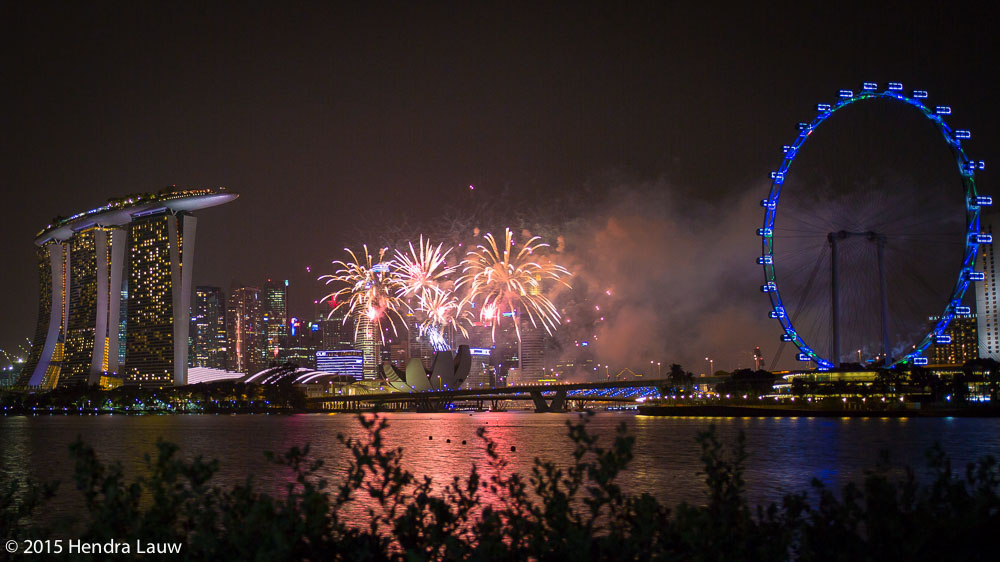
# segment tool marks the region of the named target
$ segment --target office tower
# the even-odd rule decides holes
[[[546,333],[543,328],[534,326],[529,322],[524,322],[520,328],[521,336],[519,355],[520,359],[518,367],[520,375],[525,382],[534,382],[544,378],[545,366],[545,357]]]
[[[225,297],[220,287],[198,286],[195,291],[195,297],[192,315],[190,336],[191,342],[190,367],[204,367],[218,369],[225,369],[227,365],[227,338]]]
[[[281,363],[289,363],[308,368],[316,368],[316,352],[323,349],[321,325],[317,322],[306,322],[292,316],[288,323],[288,334],[286,338],[286,344],[280,348],[280,352],[277,358],[273,358],[273,350],[269,354],[269,361],[275,361]]]
[[[975,269],[984,273],[984,280],[975,283],[976,299],[976,316],[979,348],[978,353],[980,358],[1000,360],[1000,319],[998,315],[1000,311],[997,300],[997,268],[995,252],[995,244],[983,244],[978,247],[980,253]],[[991,209],[981,214],[981,231],[994,236],[995,243],[1000,243],[1000,230],[995,228],[997,221],[997,212]]]
[[[360,314],[355,318],[358,324],[355,336],[355,348],[361,351],[363,355],[363,378],[366,380],[374,380],[376,377],[376,369],[379,358],[379,342],[380,334],[376,333],[376,328],[366,315]]]
[[[363,354],[360,350],[320,350],[316,352],[316,366],[317,370],[338,375],[351,377],[358,381],[364,379],[363,370],[364,359]]]
[[[472,364],[468,375],[462,384],[462,388],[468,388],[472,389],[481,388],[487,388],[493,386],[493,381],[491,380],[492,370],[490,363],[491,350],[488,348],[470,348],[471,362]]]
[[[426,369],[430,369],[432,365],[434,356],[434,350],[430,340],[426,334],[421,333],[418,320],[412,313],[405,315],[407,333],[408,351],[409,358],[419,358]]]
[[[270,356],[273,352],[285,346],[288,333],[287,298],[288,280],[280,281],[273,281],[267,278],[263,293],[263,315],[264,329],[266,336],[266,348]]]
[[[122,373],[130,384],[163,386],[184,383],[187,365],[188,311],[195,222],[190,212],[234,200],[238,196],[223,189],[177,190],[171,187],[154,194],[138,194],[110,200],[104,206],[55,220],[38,234],[34,242],[39,248],[40,301],[38,322],[29,359],[18,385],[52,388],[60,384],[94,384],[105,373]]]
[[[933,343],[928,351],[929,364],[938,365],[960,366],[967,362],[978,358],[978,354],[980,347],[980,341],[977,328],[977,314],[954,316],[943,334],[951,338],[950,343]],[[929,320],[932,325],[937,323],[940,317],[931,317]]]
[[[267,366],[266,349],[266,336],[263,323],[263,305],[259,288],[234,285],[226,304],[226,314],[228,346],[228,364],[230,370],[247,374],[255,374]]]
[[[349,317],[345,323],[343,316],[334,315],[327,319],[318,321],[321,334],[321,349],[326,350],[342,350],[351,349],[354,335],[353,333],[354,327]]]

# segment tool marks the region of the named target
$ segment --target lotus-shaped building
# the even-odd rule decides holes
[[[451,350],[439,351],[435,353],[432,365],[430,370],[425,369],[420,358],[412,358],[407,362],[405,372],[387,362],[382,364],[379,369],[379,376],[387,384],[396,390],[404,392],[418,392],[434,390],[458,389],[468,376],[472,365],[470,349],[468,345],[460,345],[455,353]]]

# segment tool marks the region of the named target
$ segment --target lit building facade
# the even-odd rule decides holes
[[[349,349],[352,347],[353,335],[353,324],[348,317],[346,322],[343,316],[334,315],[328,319],[319,320],[318,324],[320,328],[321,338],[321,348],[327,350],[332,350]]]
[[[316,369],[323,372],[352,377],[356,380],[361,380],[365,377],[363,371],[364,361],[363,352],[359,350],[320,350],[316,352]]]
[[[928,358],[931,365],[944,366],[960,366],[969,361],[977,359],[979,355],[979,341],[977,325],[977,314],[958,316],[957,314],[951,321],[943,334],[951,337],[951,343],[945,344],[932,344],[929,350]],[[938,317],[931,317],[930,322],[935,325],[939,319]]]
[[[83,384],[90,385],[98,384],[102,374],[119,371],[119,342],[120,290],[126,241],[126,232],[119,228],[104,228],[95,226],[77,232],[69,242],[67,273],[68,287],[66,292],[67,306],[63,362],[60,380],[67,385]]]
[[[365,380],[374,380],[376,377],[376,367],[380,364],[379,345],[379,335],[376,331],[376,328],[366,315],[361,314],[356,317],[357,327],[355,334],[355,348],[361,351],[363,355],[363,375]]]
[[[198,286],[195,290],[195,296],[192,313],[190,333],[191,344],[190,361],[190,367],[203,367],[215,369],[225,369],[227,365],[227,345],[226,312],[225,297],[221,288],[209,286]]]
[[[122,374],[127,384],[162,386],[185,384],[187,365],[190,291],[195,227],[192,211],[232,201],[238,196],[222,188],[183,190],[168,188],[154,194],[136,194],[113,200],[98,208],[55,221],[37,234],[40,291],[38,323],[28,360],[17,385],[47,388],[72,384],[99,384],[106,375]]]
[[[411,313],[405,316],[406,322],[408,350],[407,354],[409,358],[419,358],[426,369],[430,369],[432,365],[435,351],[429,338],[426,334],[422,334],[416,316]]]
[[[234,285],[227,300],[226,313],[228,348],[228,362],[229,370],[251,374],[258,372],[267,366],[266,347],[266,335],[263,322],[263,305],[259,288]]]
[[[126,333],[126,358],[124,368],[125,383],[129,385],[148,386],[185,385],[188,362],[188,333],[190,325],[189,312],[196,222],[194,217],[185,213],[162,212],[143,216],[130,223],[130,250],[128,272],[128,315]]]
[[[1000,360],[1000,308],[997,297],[998,284],[997,267],[994,244],[980,244],[979,249],[979,256],[976,270],[984,273],[984,280],[975,283],[976,297],[976,318],[978,337],[978,354],[980,358]],[[1000,231],[995,228],[997,221],[997,212],[991,209],[981,214],[981,231],[995,236],[1000,236]]]
[[[533,326],[530,322],[524,322],[520,329],[521,335],[519,357],[519,373],[523,382],[535,382],[545,378],[545,359],[546,333],[543,328]]]
[[[269,354],[285,346],[288,333],[287,298],[288,280],[278,281],[267,279],[263,290],[263,316],[264,330],[266,337],[266,348]]]

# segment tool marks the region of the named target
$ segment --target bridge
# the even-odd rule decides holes
[[[675,382],[668,379],[640,380],[557,384],[539,384],[461,389],[443,389],[420,392],[398,392],[372,391],[364,393],[344,394],[340,393],[306,398],[310,406],[334,410],[415,410],[419,412],[434,412],[446,410],[458,403],[472,404],[483,410],[488,403],[491,410],[500,410],[507,401],[530,401],[537,412],[552,412],[563,411],[569,408],[582,408],[587,402],[600,402],[624,404],[634,404],[642,397],[660,397],[661,389],[677,386]],[[691,385],[713,384],[723,381],[718,377],[698,377],[689,381]]]

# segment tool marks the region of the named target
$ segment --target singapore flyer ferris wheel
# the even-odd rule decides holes
[[[784,147],[780,166],[772,172],[769,194],[761,202],[764,212],[763,226],[756,231],[763,246],[757,261],[763,268],[764,282],[760,289],[770,300],[769,316],[777,321],[782,328],[781,341],[796,346],[798,361],[811,364],[820,370],[835,369],[852,357],[856,347],[859,362],[867,356],[875,366],[927,365],[926,351],[933,345],[947,345],[951,342],[946,330],[955,316],[968,316],[972,310],[962,302],[970,284],[983,280],[984,274],[974,269],[981,244],[992,244],[992,236],[980,230],[980,209],[992,204],[991,197],[978,194],[974,174],[985,167],[984,162],[971,160],[963,150],[962,141],[972,138],[969,130],[951,128],[945,120],[952,112],[949,106],[928,104],[928,92],[918,89],[905,94],[901,83],[891,82],[884,88],[867,81],[859,91],[841,90],[835,102],[817,104],[817,113],[811,121],[799,123],[799,133],[792,142]],[[822,221],[812,234],[822,243],[822,255],[816,254],[810,277],[792,292],[789,283],[780,276],[796,269],[784,261],[779,251],[783,244],[794,242],[782,222],[804,224],[805,218],[793,216],[794,210],[786,209],[781,221],[778,215],[794,162],[819,126],[846,107],[874,100],[882,100],[917,110],[942,136],[956,166],[963,191],[961,205],[953,208],[955,216],[964,208],[964,217],[950,216],[951,221],[964,223],[958,243],[946,247],[954,256],[950,263],[959,264],[958,271],[945,272],[948,286],[932,293],[936,309],[929,325],[903,331],[894,325],[890,302],[903,299],[893,293],[899,284],[887,281],[898,267],[890,256],[894,245],[899,246],[903,237],[884,221],[863,225],[850,221]],[[862,300],[852,299],[845,274],[852,266],[852,252],[862,252],[872,257],[863,267],[871,286],[864,289],[871,297],[870,306],[853,304]],[[844,329],[845,320],[856,314],[851,306],[862,307],[873,314],[872,325],[877,324],[877,333],[870,337],[870,342],[858,343],[856,330]],[[823,313],[814,315],[813,324],[822,325],[822,336],[815,329],[800,331],[793,322],[800,322],[803,307],[818,299],[824,303]],[[815,277],[822,277],[823,287],[829,286],[830,292],[816,295]],[[927,240],[907,231],[910,240]],[[847,347],[843,340],[851,338],[851,346]],[[957,191],[948,193],[958,201]]]

